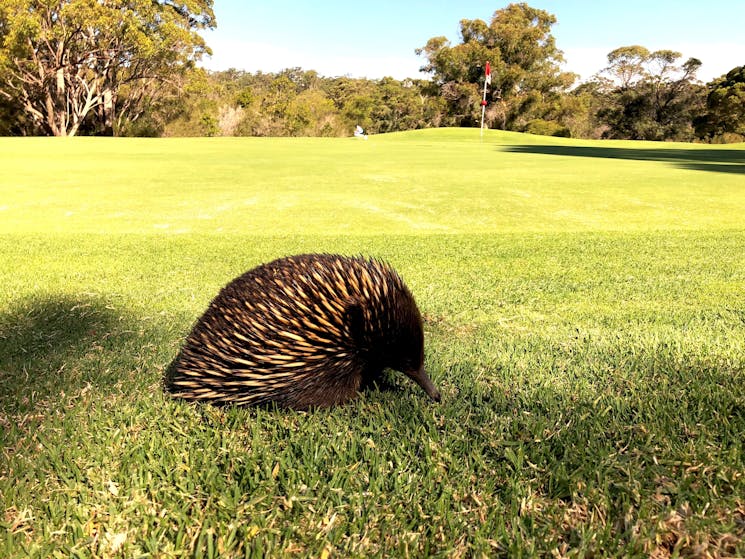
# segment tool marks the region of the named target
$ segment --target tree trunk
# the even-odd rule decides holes
[[[57,94],[58,98],[63,98],[65,95],[65,83],[64,68],[61,67],[56,70],[56,86]]]
[[[114,126],[115,120],[115,104],[113,91],[107,88],[107,89],[103,91],[102,98],[103,135],[110,136],[116,136],[116,131]]]
[[[54,102],[51,93],[47,92],[45,103],[46,114],[45,117],[45,123],[50,132],[55,136],[61,136],[65,135],[65,132],[59,128],[57,121],[57,113],[55,109]]]

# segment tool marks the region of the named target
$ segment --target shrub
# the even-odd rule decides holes
[[[537,135],[561,137],[571,137],[571,132],[567,127],[553,121],[548,121],[541,119],[536,119],[529,121],[525,127],[524,132]]]

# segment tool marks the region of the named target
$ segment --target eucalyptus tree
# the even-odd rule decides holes
[[[702,62],[692,57],[680,65],[681,53],[669,50],[650,51],[639,44],[615,49],[607,55],[609,64],[600,74],[598,78],[604,97],[603,106],[598,114],[601,121],[608,127],[604,136],[612,138],[659,140],[690,140],[694,138],[693,120],[701,112],[703,104],[703,89],[696,81],[696,73]]]
[[[461,43],[454,45],[445,37],[434,37],[416,52],[428,60],[421,70],[431,73],[443,96],[448,100],[454,119],[453,124],[467,125],[476,123],[480,113],[481,89],[484,79],[486,61],[490,61],[492,81],[488,99],[495,104],[487,113],[492,123],[503,128],[514,128],[530,118],[541,117],[545,106],[574,82],[576,75],[560,71],[564,56],[557,47],[550,28],[557,22],[555,16],[545,11],[531,7],[525,3],[515,3],[496,11],[488,24],[482,20],[460,20]]]
[[[700,136],[713,141],[745,141],[745,65],[734,68],[724,75],[707,84],[706,112],[697,121],[696,128]]]
[[[211,0],[4,0],[0,17],[0,93],[8,100],[15,102],[39,132],[58,136],[75,134],[85,127],[96,133],[112,134],[124,119],[135,120],[151,100],[169,89],[163,84],[172,84],[204,54],[210,52],[198,31],[216,26]]]

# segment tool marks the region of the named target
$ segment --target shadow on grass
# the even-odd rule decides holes
[[[44,294],[26,298],[11,303],[8,308],[0,313],[0,411],[35,407],[34,402],[45,399],[61,391],[71,391],[85,384],[87,378],[81,371],[81,363],[86,360],[95,363],[95,355],[101,355],[106,338],[121,334],[121,316],[103,301],[93,296],[77,295]]]
[[[642,149],[607,147],[549,145],[518,145],[501,148],[511,153],[538,154],[593,158],[621,159],[630,160],[667,162],[683,169],[725,173],[745,174],[745,150],[723,149],[675,149],[671,148],[651,149]]]

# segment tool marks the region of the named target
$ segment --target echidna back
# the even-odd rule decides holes
[[[379,374],[384,367],[395,367],[398,360],[420,367],[423,356],[423,338],[420,315],[413,298],[398,274],[387,265],[377,260],[329,255],[308,254],[279,259],[251,270],[229,283],[210,304],[189,335],[179,355],[170,368],[166,382],[168,391],[181,398],[219,403],[254,404],[274,402],[278,405],[299,408],[337,404],[354,397],[364,379]]]

